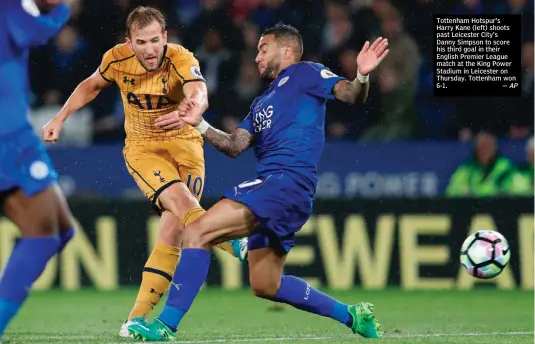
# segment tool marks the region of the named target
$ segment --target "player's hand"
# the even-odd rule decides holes
[[[179,115],[185,123],[192,125],[194,127],[198,126],[203,119],[202,115],[204,111],[203,107],[194,99],[184,99],[180,104],[178,110]]]
[[[185,123],[179,115],[178,109],[174,111],[169,113],[161,116],[159,117],[155,120],[155,126],[158,128],[166,130],[174,130],[179,129],[183,127]]]
[[[42,129],[43,138],[45,142],[56,142],[58,141],[60,132],[62,128],[63,122],[62,118],[57,117],[55,117],[47,123]]]
[[[362,49],[358,55],[356,60],[358,68],[358,72],[362,75],[367,75],[375,69],[387,55],[389,53],[388,46],[388,40],[385,38],[379,37],[370,45],[370,41],[366,41]]]

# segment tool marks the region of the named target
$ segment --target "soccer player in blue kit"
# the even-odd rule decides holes
[[[175,338],[178,324],[189,309],[206,278],[210,263],[210,247],[217,243],[233,238],[248,236],[250,286],[257,297],[291,305],[299,309],[334,319],[348,326],[355,333],[367,338],[379,338],[381,334],[371,303],[347,305],[315,289],[300,278],[282,274],[285,258],[295,243],[294,236],[311,216],[317,180],[317,164],[324,145],[324,129],[326,100],[336,99],[351,103],[361,103],[365,101],[369,87],[368,74],[375,69],[388,53],[388,41],[380,37],[372,43],[366,42],[357,59],[358,77],[352,82],[334,74],[319,63],[300,62],[303,51],[302,37],[295,28],[280,23],[264,32],[259,41],[256,62],[262,78],[272,81],[269,88],[252,103],[248,116],[230,135],[215,129],[202,119],[202,114],[195,103],[183,104],[174,116],[170,116],[155,125],[165,126],[172,122],[183,121],[192,125],[214,146],[234,158],[253,144],[258,162],[254,178],[230,189],[218,203],[185,229],[182,256],[171,285],[167,302],[160,316],[150,323],[143,321],[131,325],[128,330],[138,339],[154,341],[167,341]]]
[[[15,247],[4,269],[0,279],[0,341],[9,322],[15,316],[27,297],[32,285],[42,272],[50,258],[60,251],[74,235],[70,211],[62,194],[55,182],[57,176],[43,145],[34,133],[27,116],[29,92],[28,81],[28,62],[29,48],[45,43],[60,30],[69,17],[70,13],[69,7],[60,0],[1,0],[0,5],[0,138],[0,201],[3,205],[4,214],[18,227],[22,235]]]

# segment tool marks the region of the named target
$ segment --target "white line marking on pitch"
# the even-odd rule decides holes
[[[175,341],[174,343],[186,344],[184,343],[193,344],[225,343],[254,342],[265,342],[296,341],[305,340],[318,341],[322,340],[345,339],[358,338],[354,335],[343,335],[337,336],[334,335],[330,336],[292,337],[282,337],[254,338],[232,339],[197,340],[191,341]],[[405,338],[445,337],[468,337],[489,336],[504,335],[509,336],[532,335],[535,333],[526,331],[524,332],[502,332],[480,333],[473,333],[445,334],[447,333],[439,334],[405,334],[407,335],[399,334],[385,335],[384,338],[400,339]],[[112,343],[115,344],[121,344],[119,343]]]
[[[181,344],[199,344],[222,343],[233,343],[256,342],[271,342],[294,341],[302,341],[306,340],[315,341],[339,339],[345,339],[358,338],[354,335],[332,335],[330,336],[318,336],[282,337],[250,338],[227,338],[207,340],[192,340],[174,341],[174,343]],[[514,332],[462,333],[414,334],[388,334],[384,336],[384,338],[397,339],[418,338],[441,337],[471,337],[494,336],[517,336],[534,335],[534,332],[524,331],[516,331]],[[55,339],[59,340],[64,339],[68,341],[70,339],[98,339],[101,337],[93,336],[81,336],[38,336],[44,339]],[[126,342],[112,342],[107,344],[123,344]]]
[[[332,335],[330,336],[308,336],[290,337],[242,338],[228,338],[205,340],[191,340],[173,341],[173,343],[180,344],[199,344],[222,343],[264,342],[299,341],[307,340],[314,341],[340,339],[345,339],[358,338],[358,336],[352,335]],[[517,331],[513,332],[492,332],[484,333],[480,332],[472,333],[439,333],[435,334],[431,333],[427,334],[387,334],[382,338],[389,339],[425,338],[434,337],[471,337],[494,336],[517,336],[534,335],[534,332],[524,331]],[[52,336],[37,335],[39,336],[32,336],[32,340],[41,340],[50,339],[60,340],[62,339],[67,341],[72,340],[97,339],[101,339],[101,337],[88,335],[60,336],[56,335]],[[108,342],[108,344],[123,344],[126,342]]]

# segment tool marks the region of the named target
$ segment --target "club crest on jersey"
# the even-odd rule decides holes
[[[256,133],[263,131],[263,130],[271,128],[271,117],[273,116],[274,112],[274,108],[271,104],[269,106],[256,111],[253,118],[253,123],[255,130]]]
[[[167,93],[167,88],[168,78],[166,74],[163,74],[161,78],[160,79],[161,82],[163,87],[162,88],[162,93],[165,94]]]
[[[287,76],[283,78],[279,81],[278,86],[279,87],[283,86],[289,79],[289,76]]]
[[[38,160],[39,161],[34,161],[30,166],[30,167],[29,171],[32,178],[36,180],[40,180],[44,179],[48,176],[50,171],[48,166],[45,162]]]
[[[337,77],[337,75],[326,69],[322,69],[324,70],[321,70],[320,74],[322,78],[326,79],[334,77]]]
[[[192,66],[190,69],[190,73],[194,76],[198,78],[204,79],[203,78],[203,76],[201,72],[200,71],[199,67],[195,66]]]

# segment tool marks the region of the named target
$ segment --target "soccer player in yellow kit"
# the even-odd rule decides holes
[[[99,69],[87,79],[80,83],[61,110],[43,129],[44,140],[48,142],[57,141],[63,123],[69,116],[94,99],[102,89],[114,83],[119,86],[124,106],[126,139],[123,155],[128,170],[145,195],[161,213],[158,241],[143,270],[141,286],[134,306],[120,333],[121,337],[129,337],[127,326],[131,319],[147,316],[168,289],[179,258],[180,234],[182,229],[206,212],[199,205],[204,186],[205,169],[202,137],[190,124],[182,127],[174,124],[166,125],[166,118],[174,115],[181,101],[191,99],[202,103],[205,111],[208,106],[206,85],[197,61],[191,52],[179,45],[167,43],[167,33],[165,29],[165,19],[161,12],[151,7],[138,7],[128,15],[126,43],[117,45],[105,53]],[[247,257],[247,238],[222,243],[218,247],[236,256],[243,262]],[[160,127],[154,126],[157,118]]]

